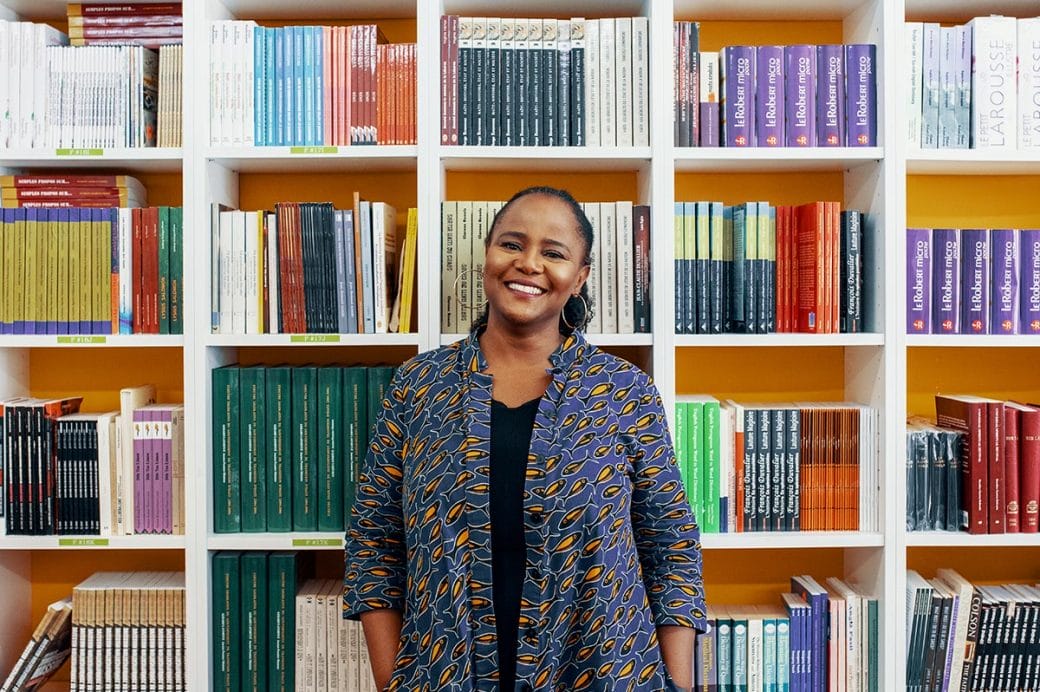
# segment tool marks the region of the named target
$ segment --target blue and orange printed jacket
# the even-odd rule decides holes
[[[668,676],[657,643],[656,626],[675,625],[706,630],[699,535],[682,487],[660,397],[649,377],[634,366],[589,344],[580,333],[573,333],[550,358],[552,380],[540,404],[531,437],[524,496],[527,567],[522,593],[516,690],[651,690],[677,690]],[[389,389],[361,475],[346,545],[345,616],[352,617],[370,609],[389,608],[403,611],[404,622],[394,674],[387,689],[414,692],[491,692],[497,690],[497,650],[491,588],[491,547],[488,503],[491,379],[475,333],[465,340],[411,359],[399,368]]]

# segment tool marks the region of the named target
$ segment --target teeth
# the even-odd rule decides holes
[[[545,291],[536,287],[529,286],[515,283],[511,283],[507,285],[512,289],[517,290],[532,295],[539,295]]]

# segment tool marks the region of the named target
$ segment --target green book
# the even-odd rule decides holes
[[[868,648],[867,677],[867,692],[879,692],[879,641],[878,598],[865,596],[863,600],[866,604],[867,610],[867,626]]]
[[[317,422],[317,367],[312,366],[293,367],[292,382],[292,448],[293,470],[292,481],[293,529],[297,531],[317,531],[317,490],[316,477],[317,463],[316,444]]]
[[[689,482],[689,463],[688,459],[689,451],[687,444],[687,416],[686,412],[687,404],[683,402],[677,402],[675,406],[675,426],[674,433],[676,460],[684,490],[689,502],[692,497]]]
[[[387,391],[395,370],[394,366],[377,366],[368,368],[368,434],[366,438],[366,446],[373,436],[376,424],[383,407],[383,401],[387,395]]]
[[[266,552],[244,552],[240,560],[241,582],[240,596],[242,600],[241,623],[242,633],[241,660],[242,689],[257,692],[265,692],[268,688],[268,672],[267,665],[269,636],[268,629],[268,557]]]
[[[317,526],[319,531],[344,531],[343,440],[342,390],[341,367],[323,367],[318,370],[317,381],[317,455],[318,459],[317,472],[318,495]]]
[[[169,263],[170,267],[169,298],[170,323],[169,330],[171,334],[183,334],[183,259],[184,255],[183,242],[183,207],[171,207],[169,216],[170,220],[170,246]]]
[[[266,369],[266,399],[265,404],[267,421],[265,443],[267,451],[266,461],[267,501],[266,522],[268,532],[288,532],[292,530],[292,466],[291,401],[292,369],[288,366],[273,366]]]
[[[361,468],[367,453],[368,427],[368,380],[367,369],[363,367],[348,367],[342,369],[343,395],[343,407],[344,453],[345,467],[343,475],[344,495],[344,527],[349,526],[351,510],[356,496],[356,487]]]
[[[239,427],[240,423],[239,398],[239,366],[233,365],[212,370],[213,452],[213,501],[214,531],[218,533],[237,532],[241,530],[240,497],[240,480]]]
[[[266,368],[262,366],[242,367],[239,372],[240,384],[240,451],[242,459],[241,525],[244,532],[265,532],[267,528],[267,450],[265,430],[266,426]]]
[[[170,304],[169,300],[170,292],[170,243],[171,239],[170,228],[170,207],[162,206],[158,208],[158,296],[157,294],[158,304],[159,334],[170,334]]]
[[[688,470],[690,501],[691,508],[699,525],[703,525],[705,517],[704,486],[703,405],[699,402],[686,402],[686,441],[688,452]]]
[[[701,499],[700,512],[697,517],[702,531],[706,533],[718,533],[721,529],[720,497],[721,481],[721,409],[718,400],[710,396],[697,396],[692,398],[692,405],[701,407],[701,433],[700,440],[701,478],[700,495]]]
[[[217,692],[239,692],[241,681],[241,592],[240,587],[241,575],[240,560],[242,553],[238,551],[219,551],[212,556],[212,638],[213,690]]]
[[[269,647],[267,664],[268,678],[268,689],[272,692],[293,692],[295,683],[295,654],[296,620],[295,599],[298,588],[303,582],[302,571],[306,562],[305,557],[314,555],[294,552],[273,552],[268,555],[267,618],[268,633],[267,638]]]

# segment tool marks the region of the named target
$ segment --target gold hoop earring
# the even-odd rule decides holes
[[[464,309],[476,312],[478,309],[464,301],[459,294],[459,290],[460,280],[469,274],[477,273],[480,277],[481,281],[483,281],[483,275],[478,269],[471,269],[458,275],[453,283],[453,287],[452,291],[460,307]],[[482,311],[487,304],[486,300],[480,306],[479,311]]]
[[[582,302],[584,310],[583,311],[583,318],[578,321],[582,324],[587,323],[590,313],[590,309],[588,303],[582,294],[580,293],[573,296],[577,298]],[[565,309],[561,313],[560,319],[568,329],[572,331],[577,330],[576,326],[569,323],[566,318],[566,313]]]

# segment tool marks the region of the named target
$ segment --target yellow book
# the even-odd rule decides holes
[[[257,236],[257,273],[255,279],[258,287],[257,294],[258,334],[266,333],[266,316],[265,287],[267,283],[267,278],[265,262],[266,256],[265,212],[260,209],[257,213],[257,224],[254,232]]]
[[[408,333],[412,331],[412,312],[414,299],[415,277],[415,263],[417,251],[418,216],[416,208],[410,208],[408,212],[405,241],[403,252],[402,280],[401,285],[402,297],[400,311],[400,333]]]
[[[79,323],[77,333],[84,334],[90,334],[90,322],[93,313],[91,287],[91,270],[93,254],[92,224],[89,210],[82,210],[79,224],[80,246],[81,258],[79,264],[79,313],[77,318]]]
[[[25,288],[25,308],[24,317],[26,329],[24,333],[31,334],[36,333],[36,323],[38,319],[37,304],[38,300],[39,262],[39,236],[40,236],[37,210],[29,209],[26,215],[25,230],[26,246],[25,255],[26,259]]]
[[[46,280],[43,285],[47,296],[47,308],[45,318],[47,322],[47,333],[57,333],[58,310],[57,299],[58,247],[58,221],[59,215],[58,210],[52,210],[49,216],[47,226],[47,261]]]
[[[92,334],[106,334],[111,333],[110,304],[110,285],[109,274],[111,266],[111,235],[112,231],[111,210],[107,209],[97,215],[98,221],[94,221],[94,251],[95,261],[92,277],[92,291],[94,298],[93,323]]]
[[[40,254],[40,274],[39,278],[40,296],[40,318],[42,328],[38,328],[37,333],[55,333],[54,316],[54,290],[53,279],[56,272],[55,221],[57,217],[57,210],[42,210],[39,219],[39,226],[42,232]]]
[[[7,252],[7,241],[10,234],[8,230],[9,224],[9,220],[6,214],[0,214],[0,325],[4,325],[8,323],[9,319],[7,309],[7,293],[10,283],[10,265]]]
[[[81,245],[80,223],[77,212],[70,216],[68,231],[68,331],[69,335],[79,333],[81,282],[80,264],[82,259]]]
[[[59,334],[68,333],[69,313],[69,273],[70,261],[69,246],[70,242],[69,219],[69,210],[59,210],[59,214],[57,226],[57,247],[58,261],[55,281],[57,296],[57,314],[58,330]]]

